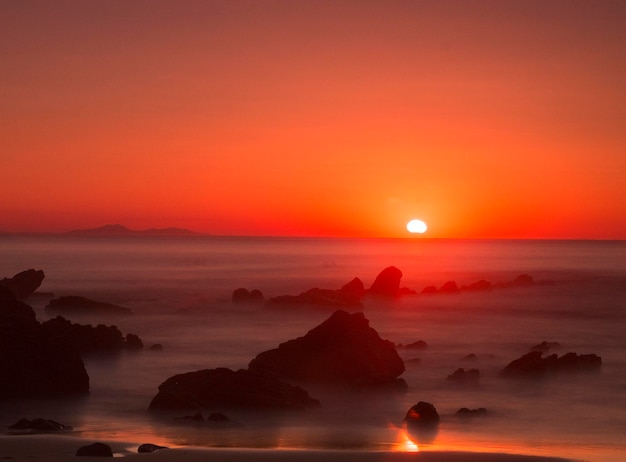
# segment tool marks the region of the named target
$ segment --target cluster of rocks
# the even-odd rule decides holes
[[[406,287],[401,287],[402,272],[393,265],[382,270],[377,276],[370,288],[366,289],[362,281],[357,276],[339,289],[332,289],[312,288],[297,295],[282,295],[265,299],[263,293],[258,289],[249,290],[245,288],[239,288],[234,290],[231,298],[233,303],[238,304],[260,305],[264,304],[270,307],[279,307],[304,306],[352,309],[362,309],[364,296],[392,299],[408,295],[417,295],[416,291]],[[444,294],[458,294],[464,292],[481,292],[504,288],[529,287],[536,284],[531,275],[522,274],[511,281],[495,283],[483,280],[459,287],[455,281],[448,281],[439,288],[433,285],[426,287],[419,293],[423,295]]]
[[[311,396],[299,385],[306,384],[321,384],[350,389],[390,387],[406,387],[405,382],[398,377],[404,372],[404,364],[392,342],[381,339],[361,312],[352,314],[337,309],[329,318],[302,337],[280,344],[277,348],[260,353],[249,363],[248,368],[236,371],[223,368],[203,370],[172,376],[160,385],[158,393],[150,403],[149,410],[217,410],[233,408],[249,410],[286,409],[307,409],[319,406],[320,402]]]
[[[7,281],[39,279],[44,272],[32,270],[18,274],[26,274],[30,276],[15,276],[9,279],[5,278],[0,286],[0,377],[0,399],[7,399],[19,397],[43,397],[85,393],[89,392],[89,379],[81,354],[86,352],[101,351],[115,351],[125,348],[142,348],[142,340],[137,336],[129,333],[125,338],[116,326],[100,325],[96,327],[74,324],[61,317],[42,323],[38,322],[33,308],[17,298]],[[28,286],[31,290],[35,283],[25,284],[17,292],[23,296],[27,291],[22,288]]]
[[[601,357],[595,354],[578,354],[574,352],[570,352],[560,356],[553,354],[543,357],[543,351],[532,351],[509,363],[501,372],[501,376],[514,377],[534,377],[556,372],[567,371],[590,371],[600,369],[602,362]]]

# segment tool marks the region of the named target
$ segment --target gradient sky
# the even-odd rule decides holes
[[[626,1],[472,0],[443,1],[153,0],[0,0],[0,231],[61,231],[119,223],[134,229],[175,226],[217,234],[388,237],[407,237],[406,222],[419,217],[429,224],[428,237],[483,238],[626,238]]]

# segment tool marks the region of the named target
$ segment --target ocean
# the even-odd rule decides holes
[[[363,239],[232,237],[126,237],[0,236],[0,278],[31,268],[44,270],[46,276],[39,291],[59,295],[79,295],[132,308],[133,315],[104,318],[92,315],[68,317],[72,322],[117,325],[123,333],[138,333],[147,347],[142,351],[83,357],[92,386],[88,396],[61,400],[29,400],[5,402],[0,406],[0,426],[6,427],[21,418],[50,418],[74,427],[73,435],[96,441],[100,439],[176,446],[301,449],[353,449],[377,451],[415,451],[467,450],[560,456],[593,461],[626,461],[626,241]],[[394,265],[403,272],[402,285],[419,293],[394,300],[365,299],[363,313],[383,339],[402,345],[423,339],[428,349],[397,349],[405,362],[406,392],[344,392],[307,388],[323,405],[315,411],[253,417],[227,412],[240,426],[217,428],[156,417],[146,411],[160,384],[174,374],[216,367],[243,368],[259,353],[304,334],[330,316],[334,310],[297,306],[277,310],[262,306],[241,306],[230,302],[235,288],[260,289],[266,298],[287,294],[295,295],[314,287],[336,289],[358,276],[368,288],[382,269]],[[499,370],[543,341],[560,343],[554,353],[598,354],[603,362],[600,371],[564,373],[533,380],[502,378]],[[511,287],[473,293],[420,295],[422,288],[454,280],[460,287],[483,279],[497,284],[511,281],[521,274],[530,274],[537,284],[529,287]],[[436,432],[415,436],[402,425],[407,410],[418,401],[432,402],[442,418]],[[472,386],[451,383],[446,377],[459,368],[479,368],[480,382]],[[30,301],[40,322],[49,318],[43,296]],[[485,415],[462,419],[454,414],[460,407],[488,409]],[[160,352],[146,348],[158,342],[165,347]]]

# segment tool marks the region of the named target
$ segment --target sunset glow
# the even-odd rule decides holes
[[[0,172],[0,231],[62,231],[120,223],[132,229],[179,227],[212,234],[379,237],[406,237],[405,224],[417,214],[432,227],[429,238],[626,238],[626,144],[624,44],[626,40],[624,9],[620,2],[466,2],[461,0],[412,2],[353,1],[329,2],[280,0],[269,2],[204,0],[91,2],[34,0],[1,2],[0,9],[0,76],[2,168]]]

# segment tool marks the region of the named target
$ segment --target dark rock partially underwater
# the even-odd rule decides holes
[[[512,377],[533,377],[563,371],[577,371],[596,370],[600,368],[602,363],[601,357],[595,354],[583,354],[579,355],[572,352],[559,356],[555,354],[543,357],[543,351],[532,351],[509,363],[501,372],[501,376]]]
[[[319,406],[319,401],[310,397],[304,389],[281,381],[275,377],[244,370],[235,371],[225,368],[217,368],[179,374],[169,378],[159,386],[159,391],[150,404],[149,410],[182,410],[186,409],[199,410],[207,409],[211,410],[232,409],[237,409],[254,411],[300,409],[306,409]]]
[[[131,314],[133,311],[128,308],[109,303],[92,300],[81,296],[62,296],[51,300],[45,308],[48,312],[63,314],[81,314],[118,315],[124,315]]]
[[[280,344],[278,348],[261,353],[249,363],[249,370],[274,375],[282,379],[295,381],[299,383],[320,383],[344,386],[352,388],[371,388],[387,386],[405,386],[404,380],[398,378],[405,370],[404,363],[398,354],[393,343],[382,339],[374,329],[369,326],[369,322],[362,313],[350,314],[339,309],[321,324],[308,332],[305,336]]]

